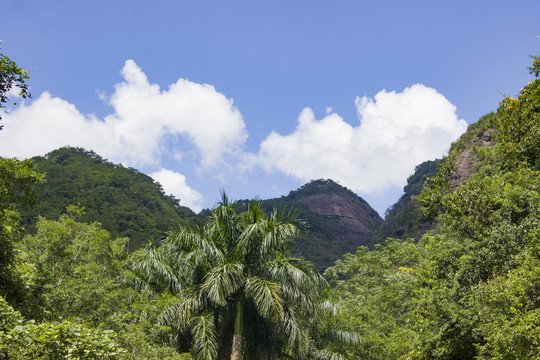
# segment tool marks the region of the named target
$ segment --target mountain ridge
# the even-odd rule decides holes
[[[210,209],[206,209],[197,214],[182,205],[172,196],[166,195],[160,185],[148,176],[134,169],[111,163],[94,153],[80,148],[64,147],[33,159],[38,169],[47,173],[47,183],[36,186],[38,203],[34,208],[22,209],[23,222],[30,230],[39,215],[55,220],[68,205],[79,204],[87,209],[83,221],[98,221],[114,236],[126,236],[130,238],[130,249],[135,250],[151,240],[156,245],[179,223],[204,223]],[[309,182],[279,198],[260,200],[267,211],[276,208],[294,208],[300,212],[307,226],[292,248],[295,253],[313,262],[318,269],[323,269],[331,265],[346,253],[355,252],[359,246],[372,246],[390,236],[395,237],[396,231],[405,236],[414,229],[385,220],[361,197],[349,189],[330,179],[318,179]],[[418,185],[418,175],[413,174],[414,182],[406,186],[405,190],[413,187],[421,189],[422,184]],[[387,232],[379,230],[384,226],[391,229]],[[392,207],[398,211],[398,202]],[[248,200],[242,200],[246,205]]]

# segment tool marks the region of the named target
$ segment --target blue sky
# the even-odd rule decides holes
[[[332,178],[364,197],[380,214],[398,199],[406,180],[417,163],[442,156],[452,141],[480,116],[496,109],[504,94],[514,96],[532,77],[527,71],[530,54],[540,54],[540,42],[530,32],[540,33],[540,1],[295,1],[100,1],[93,2],[2,0],[0,4],[0,36],[2,52],[30,71],[33,98],[4,114],[4,129],[0,134],[0,156],[28,157],[42,154],[64,145],[81,146],[153,176],[169,192],[180,198],[182,203],[196,210],[213,206],[222,188],[234,199],[279,197],[314,178]]]

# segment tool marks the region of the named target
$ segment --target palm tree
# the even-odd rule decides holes
[[[291,212],[279,213],[275,210],[269,214],[262,211],[258,201],[252,201],[245,212],[236,212],[236,203],[230,202],[224,193],[220,202],[206,225],[198,228],[182,228],[171,233],[159,249],[146,249],[144,256],[136,265],[136,272],[148,287],[162,290],[166,289],[178,297],[178,302],[163,314],[163,319],[178,329],[180,347],[189,348],[195,359],[224,359],[239,360],[243,357],[251,359],[305,359],[313,349],[306,319],[313,318],[318,310],[318,294],[326,284],[324,278],[315,271],[310,263],[290,255],[290,248],[299,231],[297,216]]]

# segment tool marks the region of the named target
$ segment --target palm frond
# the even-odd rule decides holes
[[[246,282],[245,291],[246,297],[250,298],[254,303],[257,309],[262,316],[270,320],[277,320],[283,318],[283,298],[282,298],[279,284],[256,277],[249,277]]]
[[[303,260],[294,258],[281,256],[282,257],[275,257],[267,266],[266,270],[269,276],[272,280],[282,284],[287,284],[295,287],[300,291],[306,293],[318,293],[326,284],[325,279],[319,274],[313,271],[312,265]]]
[[[178,277],[171,265],[161,251],[150,248],[143,248],[138,257],[133,264],[133,269],[135,274],[140,280],[139,287],[151,288],[160,285],[165,284],[170,292],[174,294],[178,293],[181,289],[182,281]]]
[[[223,261],[224,255],[208,235],[207,229],[199,228],[195,231],[192,229],[185,229],[185,228],[178,231],[172,232],[166,240],[166,242],[174,243],[177,247],[176,252],[177,252],[177,256],[182,257],[187,253],[194,253],[193,260],[195,265],[199,266],[205,263],[214,263]]]
[[[164,325],[170,326],[181,332],[183,332],[190,329],[191,319],[192,314],[189,307],[187,307],[185,303],[181,302],[169,306],[160,316],[159,324]]]
[[[206,313],[192,318],[193,324],[191,331],[192,334],[193,344],[191,352],[195,360],[212,360],[216,359],[218,350],[218,344],[214,322],[214,316],[210,313]]]
[[[324,301],[320,301],[318,305],[323,314],[329,314],[334,316],[337,314],[338,310],[338,308],[336,304],[328,300],[322,300]]]
[[[289,349],[297,353],[303,357],[305,357],[309,350],[311,341],[309,336],[305,328],[303,327],[301,322],[296,313],[290,309],[286,309],[284,312],[284,316],[280,324],[281,329],[287,340]]]
[[[297,288],[293,286],[286,284],[281,284],[281,290],[286,303],[307,314],[315,314],[317,309],[316,310],[315,302],[313,294],[307,294],[301,291]]]
[[[315,359],[320,360],[347,360],[347,358],[341,354],[331,351],[327,349],[323,349],[316,352]]]
[[[238,257],[244,257],[250,254],[250,252],[257,248],[260,240],[263,235],[263,228],[261,227],[261,223],[260,221],[256,223],[247,224],[239,236],[238,241],[235,245],[233,250],[233,254]]]
[[[236,212],[236,203],[231,204],[227,203],[228,205],[223,205],[217,208],[212,211],[212,216],[207,224],[208,233],[210,234],[215,244],[219,246],[222,249],[224,253],[229,253],[231,249],[235,247],[238,240],[238,236],[241,231],[240,224],[241,222]]]
[[[243,265],[238,263],[227,263],[217,267],[212,268],[205,276],[200,290],[206,293],[210,301],[217,305],[222,306],[226,304],[228,298],[232,293],[236,292],[243,283],[244,279],[243,270]]]
[[[193,317],[201,313],[207,306],[207,301],[205,296],[197,289],[192,287],[183,290],[181,294],[178,297],[178,302],[168,307],[161,315],[161,323],[172,326],[180,331],[185,331],[190,328]]]
[[[293,223],[279,223],[271,218],[266,221],[265,227],[266,232],[261,244],[259,251],[263,259],[274,253],[281,253],[288,252],[288,248],[293,241],[298,237],[299,230]]]
[[[338,330],[334,330],[327,333],[326,336],[330,341],[341,346],[347,345],[352,346],[361,345],[361,339],[359,335],[353,332],[349,332]]]
[[[265,219],[267,217],[266,213],[262,210],[261,205],[261,201],[259,198],[255,198],[249,203],[246,210],[240,214],[243,224],[253,224]]]
[[[190,345],[194,359],[214,359],[230,345],[230,336],[234,322],[232,305],[242,303],[243,321],[246,325],[244,350],[246,359],[305,359],[314,353],[315,342],[311,340],[308,330],[323,312],[319,306],[319,293],[327,285],[325,279],[306,261],[289,256],[291,244],[298,236],[300,221],[296,212],[286,210],[280,213],[275,209],[269,216],[262,210],[259,201],[253,201],[243,213],[237,213],[237,203],[229,200],[223,191],[221,199],[204,227],[181,227],[170,233],[159,249],[145,255],[138,264],[138,271],[154,284],[165,284],[173,288],[179,301],[162,314],[161,321],[175,327],[185,348]],[[264,346],[259,343],[266,340]]]

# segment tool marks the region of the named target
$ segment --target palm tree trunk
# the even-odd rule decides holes
[[[242,341],[243,337],[242,335],[243,331],[243,301],[238,301],[236,305],[236,311],[233,340],[231,356],[231,360],[241,360]]]

